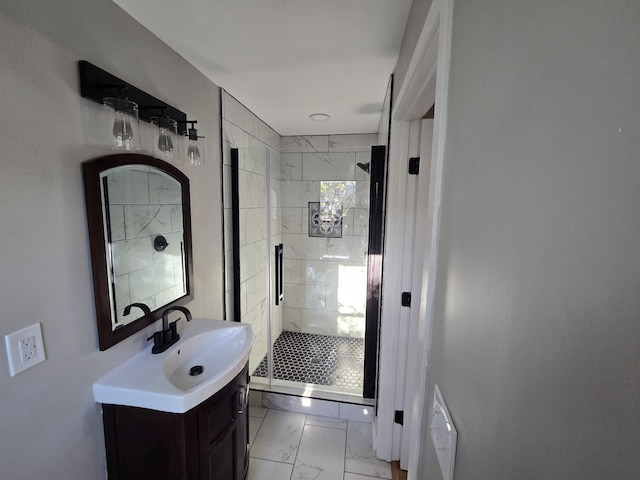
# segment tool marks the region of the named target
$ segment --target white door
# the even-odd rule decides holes
[[[413,231],[412,238],[407,239],[411,244],[412,255],[404,255],[410,259],[404,264],[411,279],[411,304],[406,332],[405,367],[405,383],[404,394],[400,403],[404,416],[400,447],[400,464],[402,469],[408,469],[410,448],[412,435],[412,426],[417,425],[419,421],[414,404],[416,390],[421,384],[419,376],[423,359],[425,326],[420,324],[426,319],[420,316],[421,293],[423,288],[424,268],[429,259],[430,241],[428,220],[428,207],[433,131],[433,119],[419,121],[419,128],[412,128],[409,135],[418,135],[416,148],[420,159],[418,173],[415,177],[415,189],[408,189],[407,212],[413,218],[407,218],[407,228],[411,222],[413,227],[406,230]],[[410,137],[410,144],[415,144]]]

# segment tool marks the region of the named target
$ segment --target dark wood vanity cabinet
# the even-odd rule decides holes
[[[111,480],[138,480],[142,479],[167,480],[244,480],[248,469],[248,366],[229,384],[209,399],[183,414],[163,412],[141,408],[116,405],[103,405],[103,415],[108,473]]]

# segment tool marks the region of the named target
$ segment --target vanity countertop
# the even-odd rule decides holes
[[[243,368],[248,360],[252,342],[251,326],[247,324],[199,318],[195,318],[182,327],[179,333],[181,338],[173,347],[160,354],[152,354],[150,346],[100,378],[93,386],[93,397],[97,403],[133,406],[174,413],[183,413],[198,405],[216,393],[232,380]]]

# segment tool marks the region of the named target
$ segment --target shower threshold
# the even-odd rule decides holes
[[[267,378],[257,377],[251,377],[249,388],[252,392],[268,394],[279,394],[310,399],[337,402],[348,404],[367,406],[375,406],[376,403],[374,399],[363,398],[361,392],[355,393],[342,392],[328,387],[310,384],[301,384],[298,382],[292,382],[284,380],[274,380],[270,385]]]

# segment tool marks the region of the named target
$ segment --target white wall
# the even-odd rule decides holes
[[[619,0],[581,1],[490,1],[455,0],[441,221],[429,393],[429,402],[438,383],[458,429],[456,480],[541,478],[568,479],[637,478],[640,471],[640,406],[640,209],[640,102],[638,86],[640,75],[640,3]],[[423,458],[427,478],[441,478],[427,429]]]
[[[415,48],[425,20],[433,0],[414,0],[410,10],[397,63],[393,73],[394,77],[393,100],[397,98],[401,86],[404,81],[411,57]]]
[[[389,147],[390,124],[392,103],[392,96],[394,88],[394,83],[396,85],[395,74],[390,76],[385,95],[378,129],[377,140],[377,145],[383,145]]]
[[[0,3],[0,104],[3,110],[0,119],[0,306],[0,337],[36,322],[42,322],[47,361],[11,379],[3,347],[0,353],[0,477],[8,479],[104,479],[106,475],[100,408],[92,400],[91,385],[98,377],[142,349],[153,326],[103,353],[98,351],[81,167],[81,162],[110,152],[92,144],[88,120],[99,106],[79,96],[77,61],[84,58],[189,113],[207,138],[208,165],[197,172],[184,168],[191,181],[193,237],[195,269],[195,300],[188,305],[196,316],[221,317],[223,303],[219,149],[218,88],[108,0],[58,0],[54,2],[5,0]]]

